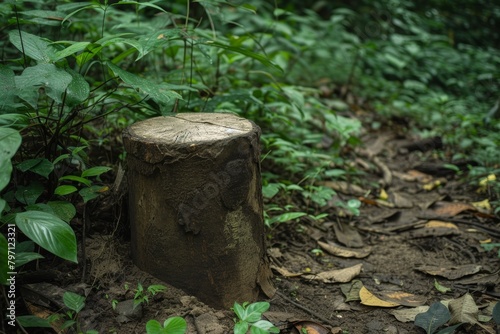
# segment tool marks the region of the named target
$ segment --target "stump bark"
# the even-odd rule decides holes
[[[271,280],[271,274],[266,255],[260,168],[260,153],[259,146],[260,128],[252,122],[231,114],[215,113],[183,113],[175,116],[157,117],[136,123],[124,131],[123,138],[127,154],[129,190],[129,208],[132,236],[132,259],[138,267],[156,277],[197,297],[211,306],[228,309],[234,302],[255,301],[261,292],[270,297],[275,293]]]

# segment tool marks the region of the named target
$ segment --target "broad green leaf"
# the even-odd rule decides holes
[[[281,184],[277,183],[270,183],[268,184],[263,186],[262,188],[263,196],[270,199],[274,197],[279,191],[281,188]]]
[[[45,189],[43,185],[39,182],[33,182],[26,186],[18,186],[15,195],[16,200],[26,205],[31,205],[36,203],[37,199],[41,196]]]
[[[82,172],[81,177],[85,178],[86,177],[98,176],[111,170],[113,168],[102,166],[97,166],[88,169]]]
[[[21,316],[16,316],[16,321],[18,321],[21,326],[28,328],[50,328],[52,327],[50,322],[48,319],[44,319],[31,315],[19,315]]]
[[[449,311],[446,306],[439,302],[434,302],[431,306],[427,312],[421,313],[416,315],[414,324],[424,329],[427,334],[432,334],[436,332],[438,328],[447,323],[451,316]]]
[[[500,325],[500,302],[497,302],[494,307],[492,313],[492,317],[496,324],[499,325]]]
[[[68,72],[72,77],[71,81],[67,87],[66,94],[66,98],[65,102],[68,107],[73,107],[85,101],[89,97],[90,93],[90,89],[89,84],[82,75],[77,72],[73,70],[68,70]]]
[[[239,303],[235,302],[232,309],[240,320],[244,320],[245,316],[245,310]]]
[[[164,333],[173,334],[184,334],[186,331],[187,325],[185,319],[181,317],[171,317],[167,319],[166,319],[163,325],[164,329]]]
[[[252,323],[260,320],[262,316],[262,313],[266,312],[269,309],[270,305],[268,302],[256,302],[251,304],[250,304],[246,307],[245,312],[245,318],[241,320],[243,320]]]
[[[266,320],[260,320],[251,324],[251,333],[255,334],[266,333],[279,333],[279,329],[276,327],[270,322]]]
[[[48,160],[44,158],[37,158],[35,159],[29,159],[20,163],[15,167],[23,172],[30,171],[40,175],[48,179],[49,174],[53,171],[54,165]]]
[[[75,192],[78,190],[75,186],[67,185],[62,185],[60,186],[59,186],[54,190],[54,194],[57,195],[62,196],[70,194]]]
[[[1,114],[0,117],[0,127],[8,127],[17,130],[21,130],[29,126],[30,124],[30,120],[29,116],[23,114],[13,113],[8,113],[6,114]],[[1,84],[0,85],[0,89],[2,89]]]
[[[18,131],[16,130],[4,127],[0,127],[0,191],[4,189],[10,181],[12,169],[12,164],[10,159],[14,156],[21,144],[22,138]]]
[[[7,111],[16,110],[14,105],[16,98],[16,93],[15,76],[14,71],[10,68],[4,65],[0,65],[0,111]]]
[[[238,321],[234,326],[234,334],[246,334],[248,330],[249,324],[245,321]]]
[[[176,92],[167,88],[164,84],[159,84],[126,71],[122,69],[110,62],[107,62],[108,67],[117,75],[127,84],[138,90],[142,93],[149,96],[157,102],[161,104],[165,104],[174,99],[178,99],[182,100],[182,96]]]
[[[5,208],[7,203],[4,199],[0,198],[0,217],[2,216],[2,212],[3,212]]]
[[[66,71],[57,67],[53,64],[44,64],[46,63],[26,68],[21,75],[15,77],[16,86],[19,88],[18,96],[30,104],[33,108],[37,108],[40,88],[44,88],[46,94],[57,103],[62,103],[64,93],[74,78]]]
[[[74,54],[81,51],[85,50],[86,48],[90,43],[91,42],[85,42],[61,41],[57,43],[70,43],[71,45],[62,50],[56,52],[56,56],[54,60],[55,61],[65,58]]]
[[[64,201],[48,201],[47,204],[59,218],[68,223],[75,217],[76,213],[76,209],[74,205],[70,202]]]
[[[77,263],[77,252],[76,237],[72,228],[65,222],[54,215],[48,213],[37,211],[27,211],[16,214],[15,221],[18,228],[29,238],[43,248],[56,255],[64,259]]]
[[[51,46],[52,42],[35,35],[22,31],[17,30],[9,31],[9,38],[11,42],[20,52],[24,52],[27,56],[35,60],[40,63],[48,63],[56,59],[56,54],[57,50],[55,47]],[[22,87],[21,85],[16,87]]]
[[[306,213],[302,212],[288,212],[290,213],[285,213],[271,218],[271,223],[282,223],[290,221],[301,217],[306,215]]]
[[[21,266],[34,260],[45,258],[40,254],[35,252],[16,252],[16,257],[15,264],[16,268]]]
[[[147,334],[162,334],[164,333],[163,328],[159,322],[157,320],[151,319],[146,324],[146,328]]]
[[[5,284],[7,281],[8,277],[7,272],[12,271],[8,269],[8,262],[3,260],[8,258],[8,244],[7,240],[4,235],[0,233],[0,257],[3,261],[0,261],[0,284]]]
[[[60,177],[59,180],[60,181],[68,180],[77,182],[83,184],[87,186],[91,186],[92,182],[86,178],[74,175],[65,175],[67,176]]]
[[[66,306],[71,310],[76,311],[74,312],[78,313],[84,308],[85,304],[85,297],[69,291],[66,291],[63,296],[63,301],[65,305]]]
[[[79,191],[80,196],[83,198],[85,204],[88,201],[96,198],[102,193],[108,189],[107,186],[100,186],[97,185],[89,187],[83,188]]]

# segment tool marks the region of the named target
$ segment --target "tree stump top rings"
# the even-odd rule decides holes
[[[255,123],[235,115],[227,113],[182,113],[171,116],[162,116],[149,119],[133,124],[124,131],[124,143],[126,151],[141,160],[148,163],[158,163],[172,158],[176,160],[199,154],[206,156],[210,155],[215,156],[220,149],[219,145],[223,145],[232,138],[248,135],[253,132],[260,134],[260,129]],[[207,146],[213,146],[213,150],[207,150]],[[143,149],[147,146],[147,150]]]

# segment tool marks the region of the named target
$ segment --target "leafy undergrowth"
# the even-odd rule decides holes
[[[78,291],[112,320],[108,322],[74,303],[64,318],[69,327],[124,332],[137,330],[111,313],[120,302],[135,297],[133,292],[122,286],[149,280],[152,286],[161,283],[135,271],[123,272],[129,254],[116,245],[128,245],[130,234],[126,221],[126,183],[122,166],[126,161],[120,134],[126,126],[146,118],[180,112],[231,112],[255,121],[262,129],[262,176],[268,244],[280,293],[271,302],[271,311],[288,310],[286,315],[269,314],[270,321],[286,332],[291,326],[302,332],[328,326],[339,332],[363,333],[384,331],[415,332],[418,325],[428,332],[493,331],[492,310],[498,296],[498,247],[500,132],[498,5],[484,4],[479,12],[476,2],[463,1],[459,11],[452,1],[428,1],[418,5],[405,1],[394,1],[329,4],[321,1],[312,9],[292,1],[280,8],[262,0],[249,4],[174,1],[169,3],[124,1],[105,2],[7,1],[0,5],[2,59],[0,66],[0,255],[8,261],[1,261],[0,281],[8,284],[9,272],[19,272],[18,285],[62,280],[67,289],[80,280],[86,284]],[[169,299],[150,298],[173,311],[158,318],[149,305],[134,306],[131,317],[144,329],[146,320],[157,319],[149,329],[184,328],[182,321],[166,319],[171,315],[192,316],[188,329],[195,329],[200,307],[228,328],[226,317],[177,295],[171,298],[185,307],[168,306]],[[23,314],[40,314],[28,300],[22,293]],[[291,313],[313,319],[317,322],[298,322]],[[185,309],[196,304],[198,311]]]

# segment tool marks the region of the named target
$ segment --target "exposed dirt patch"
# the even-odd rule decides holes
[[[346,301],[346,293],[356,280],[375,295],[384,296],[388,291],[413,294],[414,300],[420,300],[422,305],[431,305],[434,301],[453,300],[469,292],[482,313],[491,314],[491,303],[500,298],[499,260],[495,251],[487,252],[480,246],[480,241],[500,242],[500,227],[498,219],[486,211],[473,207],[470,203],[490,198],[486,188],[483,193],[476,192],[477,186],[469,187],[430,153],[424,153],[408,146],[409,139],[391,135],[367,135],[365,151],[356,152],[353,161],[366,173],[360,189],[345,188],[337,191],[341,199],[361,198],[363,204],[359,216],[340,215],[334,205],[324,209],[331,214],[327,220],[316,222],[307,220],[281,225],[269,232],[269,255],[274,268],[274,282],[279,292],[270,300],[271,308],[267,318],[286,333],[291,332],[293,321],[308,320],[327,327],[331,333],[425,333],[411,322],[400,322],[391,312],[395,310],[408,309],[416,305],[385,307],[364,305],[358,300]],[[229,310],[217,310],[139,270],[130,261],[129,241],[95,233],[97,226],[86,242],[87,274],[84,283],[79,283],[82,268],[56,268],[49,278],[40,278],[33,281],[50,282],[55,289],[51,299],[55,302],[66,289],[87,296],[86,306],[79,316],[82,329],[94,329],[102,333],[144,333],[146,321],[155,319],[161,322],[172,316],[183,316],[188,324],[188,333],[230,333],[233,327],[233,313]],[[156,283],[166,285],[169,289],[153,296],[137,310],[120,310],[121,314],[112,308],[113,301],[122,302],[132,300],[138,283],[146,287]],[[323,272],[353,267],[362,264],[360,273],[344,282],[325,283],[316,276]],[[463,325],[458,329],[458,333],[495,333],[494,323],[490,320],[480,326]],[[333,255],[320,246],[331,242],[360,256]],[[61,310],[49,300],[37,305],[51,312]],[[34,294],[22,294],[31,305],[39,304],[41,299]],[[439,292],[435,287],[435,280],[452,290],[445,293]],[[49,288],[31,285],[31,290],[47,295]],[[423,161],[428,161],[423,175],[411,170],[419,167]],[[433,265],[442,271],[437,276],[424,271]],[[455,270],[453,279],[447,279],[445,269]],[[430,147],[416,145],[417,149],[425,151]],[[443,222],[436,225],[427,225],[431,220]],[[387,198],[379,192],[385,190]],[[457,266],[470,265],[467,269]]]

